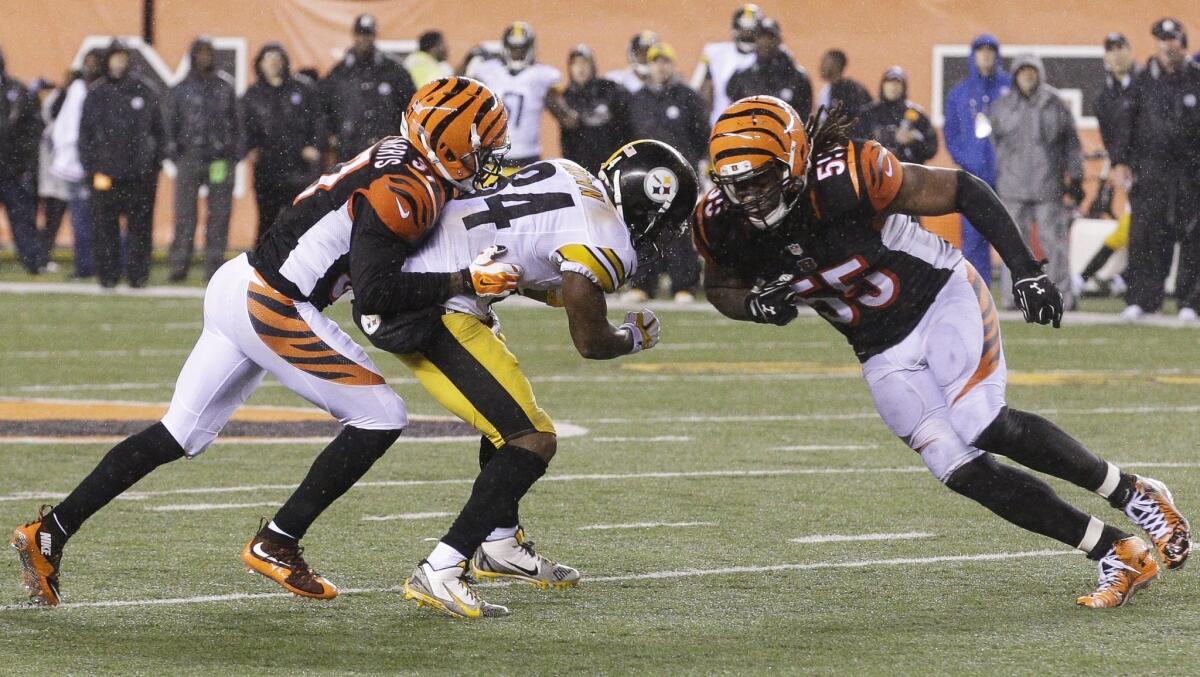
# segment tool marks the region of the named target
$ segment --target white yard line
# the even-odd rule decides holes
[[[626,442],[687,442],[692,441],[692,437],[688,436],[668,435],[662,436],[650,436],[646,437],[630,436],[605,436],[586,438],[581,442],[601,442],[605,443]]]
[[[876,449],[880,446],[876,444],[857,445],[855,444],[831,444],[827,445],[819,444],[811,445],[799,445],[775,447],[773,450],[778,451],[840,451],[844,450],[848,451],[869,450]]]
[[[379,516],[373,515],[362,516],[362,521],[368,521],[375,522],[399,520],[418,520],[453,516],[457,513],[449,512],[419,512],[417,513],[405,513]]]
[[[147,510],[156,512],[197,511],[204,511],[278,506],[279,502],[257,502],[253,503],[208,503],[186,504],[178,504],[159,506],[147,506]]]
[[[900,533],[873,533],[850,535],[811,535],[788,540],[792,543],[803,544],[837,542],[884,541],[920,539],[934,537],[935,534],[924,532],[904,532]]]
[[[578,527],[578,530],[605,530],[628,529],[665,528],[679,528],[703,526],[717,526],[719,523],[713,522],[693,521],[695,522],[643,522],[619,524],[597,524]]]
[[[550,475],[542,478],[539,482],[617,481],[663,479],[745,478],[838,475],[915,474],[927,472],[925,466],[902,466],[898,467],[863,468],[843,467],[657,472]],[[139,501],[166,496],[222,494],[294,489],[296,484],[258,484],[220,487],[194,487],[153,491],[132,491],[119,495],[117,499]],[[474,482],[474,478],[427,480],[385,480],[358,482],[353,489],[457,485],[468,485]],[[66,497],[64,493],[31,491],[0,495],[0,502],[48,500],[56,500]],[[1129,467],[1193,469],[1200,468],[1200,463],[1122,462],[1114,461],[1119,467]]]
[[[600,583],[671,579],[742,574],[756,574],[828,569],[854,569],[878,567],[1002,561],[1006,560],[1077,555],[1076,551],[1060,550],[1034,550],[1030,551],[938,556],[919,558],[898,558],[859,560],[840,562],[789,563],[763,566],[746,566],[702,569],[698,568],[603,576],[584,576],[583,585]],[[290,593],[234,593],[221,595],[135,600],[107,600],[61,604],[58,609],[68,609],[183,605],[222,602],[248,601],[291,597]],[[400,592],[401,586],[376,588],[346,589],[340,591],[340,595],[361,595]],[[27,605],[0,606],[0,611],[43,610],[39,608]]]
[[[715,423],[748,422],[824,422],[871,419],[879,417],[877,412],[861,412],[839,413],[741,415],[717,415],[694,413],[629,417],[571,417],[576,421],[592,424],[669,423],[685,423],[689,424],[710,422]],[[1137,406],[1081,408],[1073,409],[1039,409],[1036,413],[1055,415],[1161,414],[1187,414],[1200,412],[1200,405],[1174,405],[1168,406],[1141,405]]]

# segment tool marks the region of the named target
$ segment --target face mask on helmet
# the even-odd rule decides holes
[[[730,177],[712,176],[714,181],[730,201],[741,209],[756,228],[766,230],[777,226],[797,202],[805,187],[805,178],[789,179],[787,167],[779,162],[770,162],[754,170]]]
[[[522,70],[532,65],[535,59],[534,36],[532,29],[529,25],[519,22],[509,28],[505,33],[502,39],[502,54],[507,67],[514,72]]]

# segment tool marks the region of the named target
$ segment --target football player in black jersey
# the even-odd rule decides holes
[[[180,373],[170,407],[161,421],[119,443],[61,503],[15,531],[12,542],[21,560],[24,582],[34,603],[50,606],[59,604],[59,572],[63,546],[84,521],[160,465],[202,453],[268,372],[297,394],[333,415],[344,428],[317,458],[304,481],[275,516],[243,549],[245,565],[300,596],[327,599],[337,596],[336,586],[308,566],[298,542],[319,514],[359,479],[396,439],[407,422],[405,403],[387,385],[365,351],[321,311],[345,293],[353,277],[357,306],[369,313],[386,313],[435,304],[455,294],[502,295],[515,289],[520,272],[511,265],[481,260],[455,273],[401,273],[401,264],[435,226],[444,201],[459,192],[471,193],[500,172],[498,158],[508,142],[507,113],[497,97],[478,81],[455,77],[431,82],[415,95],[406,112],[404,135],[385,138],[313,183],[286,209],[255,252],[228,261],[214,275],[205,293],[203,331]]]
[[[923,461],[937,479],[1016,525],[1080,549],[1100,564],[1097,590],[1077,600],[1088,607],[1117,607],[1159,575],[1154,549],[1170,569],[1182,566],[1190,550],[1188,526],[1162,482],[1122,472],[1042,417],[1005,406],[1006,373],[995,306],[986,284],[957,249],[920,227],[913,217],[961,212],[987,238],[1014,272],[1014,296],[1027,321],[1060,326],[1062,296],[1043,272],[996,195],[983,181],[966,172],[901,163],[878,143],[849,138],[852,121],[838,110],[813,117],[807,128],[789,105],[772,97],[752,97],[733,103],[720,117],[711,134],[709,152],[715,188],[702,199],[694,215],[694,241],[707,262],[704,284],[709,301],[724,315],[737,320],[784,325],[797,317],[797,304],[808,305],[845,335],[858,357],[881,418]],[[995,461],[992,452],[1098,493],[1150,534],[1154,547],[1071,506],[1030,473]]]

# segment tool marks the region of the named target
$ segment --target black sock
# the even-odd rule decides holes
[[[975,441],[975,446],[980,449],[1005,456],[1027,467],[1067,481],[1090,491],[1097,491],[1105,481],[1108,470],[1108,463],[1091,452],[1080,443],[1053,423],[1035,414],[1006,407]]]
[[[512,506],[511,510],[501,511],[497,511],[497,527],[510,527],[519,525],[519,502]],[[481,472],[486,467],[498,450],[486,436],[481,436],[481,441],[479,453],[479,459]]]
[[[61,502],[44,518],[43,524],[60,532],[64,541],[77,531],[87,519],[159,466],[185,456],[183,449],[161,422],[159,422],[121,442],[109,451],[91,473]]]
[[[1105,245],[1092,258],[1081,273],[1081,277],[1085,282],[1095,275],[1105,264],[1114,253],[1113,249]]]
[[[1115,542],[1129,536],[1130,535],[1108,525],[1105,526],[1099,540],[1095,546],[1085,554],[1090,559],[1099,561],[1113,546]]]
[[[347,425],[317,457],[303,481],[276,514],[273,521],[281,529],[298,541],[321,513],[355,484],[400,436],[402,430],[367,430]]]
[[[537,479],[543,475],[547,467],[546,461],[527,449],[508,444],[495,453],[476,479],[469,500],[441,541],[469,558],[494,528],[501,525],[497,520],[508,514],[515,514],[517,504]]]
[[[1058,497],[1049,485],[1033,476],[1016,468],[997,463],[992,456],[985,454],[956,469],[946,483],[950,489],[979,503],[1004,519],[1026,530],[1052,538],[1074,548],[1078,547],[1085,537],[1091,516],[1077,509]],[[1128,535],[1106,526],[1099,542],[1111,546],[1112,542]]]
[[[1121,472],[1117,487],[1108,498],[1110,505],[1119,510],[1123,510],[1132,497],[1134,490],[1134,484],[1135,480],[1133,475]]]

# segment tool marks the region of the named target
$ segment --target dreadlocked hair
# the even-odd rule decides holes
[[[849,142],[851,133],[857,121],[855,117],[846,112],[842,103],[838,103],[834,108],[830,109],[822,105],[806,124],[805,130],[810,140],[810,151],[813,156]]]

